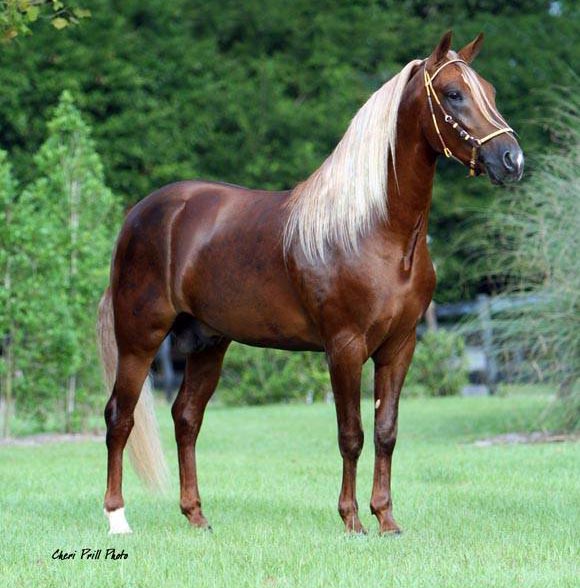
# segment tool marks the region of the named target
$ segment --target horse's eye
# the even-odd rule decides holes
[[[446,97],[450,100],[453,101],[461,101],[463,97],[461,93],[457,91],[453,90],[446,93]]]

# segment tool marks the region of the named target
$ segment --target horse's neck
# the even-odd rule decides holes
[[[418,115],[411,110],[404,113],[409,123],[402,121],[399,127],[395,161],[396,173],[391,166],[388,176],[388,226],[390,231],[404,236],[413,233],[419,221],[426,232],[431,202],[433,183],[435,172],[436,155],[431,148],[424,137],[418,122]]]

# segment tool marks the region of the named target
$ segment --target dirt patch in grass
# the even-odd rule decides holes
[[[496,445],[526,444],[547,443],[576,442],[580,440],[580,433],[560,434],[539,431],[541,432],[523,433],[511,433],[503,434],[488,438],[475,441],[474,445],[480,447],[486,447]]]
[[[105,438],[104,434],[88,433],[58,434],[60,433],[45,433],[41,434],[33,435],[17,438],[0,439],[0,446],[34,446],[52,443],[81,442],[90,441],[103,442]]]

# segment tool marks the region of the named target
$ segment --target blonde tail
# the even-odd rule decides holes
[[[141,480],[152,490],[161,491],[166,488],[168,479],[168,471],[161,445],[158,427],[154,409],[154,401],[149,377],[144,384],[134,412],[134,426],[128,440],[130,458],[134,469]],[[108,391],[112,390],[115,382],[118,352],[114,331],[114,319],[111,292],[108,287],[99,303],[97,326],[97,334],[106,387]]]

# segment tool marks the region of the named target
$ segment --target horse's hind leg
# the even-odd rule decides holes
[[[105,419],[107,427],[106,441],[108,452],[107,485],[104,504],[106,514],[109,519],[111,534],[132,532],[124,516],[124,501],[122,495],[122,470],[123,452],[134,423],[133,413],[152,361],[155,354],[139,355],[132,353],[124,353],[119,355],[117,375],[111,396],[105,408]]]
[[[222,363],[229,341],[222,341],[214,346],[202,351],[190,353],[187,357],[185,373],[180,389],[172,408],[178,452],[180,483],[180,504],[181,510],[193,526],[201,528],[210,528],[202,512],[197,480],[195,449],[196,442],[202,422],[206,406],[216,387],[220,376]]]
[[[117,363],[116,376],[111,395],[105,409],[105,419],[107,427],[106,442],[108,451],[107,486],[104,503],[105,513],[109,520],[111,534],[132,532],[124,516],[124,502],[122,494],[122,476],[123,452],[134,424],[134,411],[155,355],[175,319],[171,308],[160,299],[148,307],[146,312],[135,312],[131,305],[133,299],[129,296],[119,296],[115,308],[116,319],[114,329],[117,348]],[[155,431],[150,431],[153,436]]]

